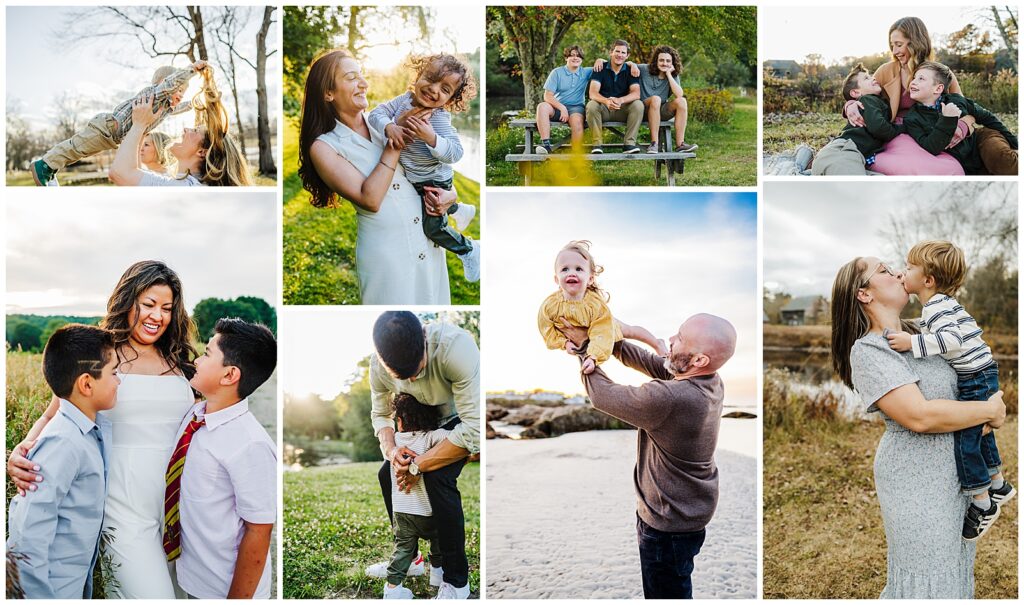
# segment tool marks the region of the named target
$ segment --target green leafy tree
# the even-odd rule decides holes
[[[47,323],[40,335],[40,346],[44,347],[54,332],[63,326],[70,323],[62,318],[52,318]]]
[[[38,352],[41,348],[40,337],[43,329],[26,321],[18,320],[7,324],[7,342],[12,349],[18,349],[28,352]]]
[[[348,392],[339,397],[347,408],[341,419],[341,429],[344,438],[352,443],[352,456],[354,461],[364,461],[383,460],[379,447],[379,442],[375,434],[370,420],[372,404],[369,380],[368,362],[370,358],[365,358],[360,364],[360,372],[357,379],[351,384]]]
[[[261,323],[276,331],[276,314],[268,303],[259,298],[246,296],[230,300],[215,298],[202,299],[196,306],[192,314],[200,339],[205,342],[213,336],[216,323],[221,318],[237,318],[250,322]]]

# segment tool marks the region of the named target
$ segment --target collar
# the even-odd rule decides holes
[[[923,306],[927,306],[940,303],[945,301],[951,299],[951,297],[945,294],[941,293],[937,293],[931,297]]]
[[[65,399],[60,399],[60,411],[76,425],[83,434],[86,434],[98,426],[98,425],[87,417],[79,408],[69,401]]]
[[[370,150],[374,147],[383,147],[383,143],[381,143],[378,134],[374,129],[370,127],[366,119],[365,111],[360,111],[360,118],[367,127],[371,138],[369,141],[355,132],[341,121],[336,119],[336,126],[333,132],[341,139],[350,141],[357,145]]]
[[[205,423],[208,430],[213,430],[243,415],[248,412],[248,400],[246,398],[226,408],[210,414],[205,413],[207,403],[205,400],[196,405],[193,409],[191,413],[195,414],[196,418],[201,420],[205,418]]]
[[[581,63],[581,66],[577,68],[575,72],[569,69],[567,65],[561,65],[562,69],[570,76],[582,76],[583,71],[583,67]]]
[[[941,111],[942,95],[940,95],[937,99],[934,104],[927,104],[918,102],[918,104],[926,108],[936,111]]]

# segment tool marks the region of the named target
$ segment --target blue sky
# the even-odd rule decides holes
[[[212,297],[227,299],[245,295],[257,296],[276,306],[278,287],[277,201],[274,193],[245,193],[189,190],[187,198],[176,188],[149,188],[144,191],[136,188],[88,188],[75,190],[75,195],[54,197],[51,189],[10,189],[5,200],[6,238],[6,313],[102,315],[110,292],[125,269],[134,262],[149,259],[162,260],[178,273],[183,282],[186,307],[191,310],[201,299]]]
[[[733,405],[756,401],[756,373],[761,370],[756,348],[756,332],[761,327],[756,314],[756,193],[569,192],[493,192],[488,195],[482,325],[483,352],[485,365],[484,388],[488,391],[543,389],[568,393],[582,392],[575,360],[564,352],[546,350],[536,328],[536,313],[543,299],[554,290],[553,259],[564,244],[573,239],[590,239],[595,260],[606,268],[599,282],[611,296],[610,309],[623,322],[642,325],[666,340],[687,317],[703,311],[723,316],[734,324],[739,334],[737,354],[722,370]],[[644,377],[610,360],[605,368],[615,380],[638,385]]]

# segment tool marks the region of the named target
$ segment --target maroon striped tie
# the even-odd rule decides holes
[[[187,452],[194,434],[199,428],[205,424],[205,419],[199,420],[194,414],[192,419],[188,424],[178,442],[169,462],[165,478],[166,483],[165,498],[165,512],[163,545],[168,561],[173,561],[181,555],[181,530],[179,504],[181,479]]]

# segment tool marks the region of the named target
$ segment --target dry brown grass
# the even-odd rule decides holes
[[[828,349],[830,347],[831,329],[830,325],[816,325],[792,326],[769,324],[763,326],[763,338],[765,346],[772,346],[794,348],[806,348],[811,347]],[[1016,360],[1018,339],[1016,333],[1000,333],[986,332],[984,338],[997,356],[1012,356]]]
[[[831,598],[877,598],[885,583],[886,545],[882,521],[874,491],[872,464],[877,444],[884,429],[880,422],[853,422],[847,431],[807,430],[797,437],[786,431],[764,428],[764,508],[763,512],[764,598],[818,599]],[[1017,568],[1018,505],[1015,500],[1008,505],[992,532],[979,542],[976,569],[976,598],[1016,598],[1018,589]],[[999,441],[1007,478],[1018,485],[1018,418],[1012,415],[1000,431]]]

